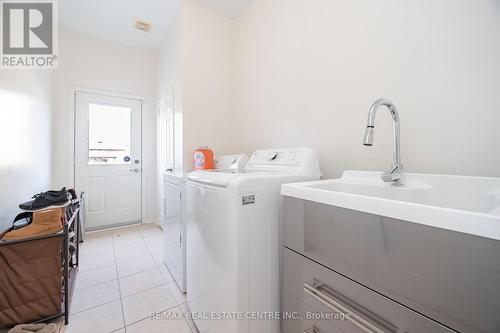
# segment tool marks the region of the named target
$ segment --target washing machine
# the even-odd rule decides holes
[[[258,150],[253,153],[243,171],[197,171],[189,174],[186,188],[188,205],[187,224],[187,266],[188,304],[191,315],[200,333],[279,333],[279,222],[283,203],[280,188],[281,184],[322,178],[317,155],[311,148],[290,148],[285,149]]]
[[[170,172],[162,175],[161,207],[160,222],[163,232],[164,262],[174,279],[181,292],[185,293],[187,288],[186,283],[186,244],[187,240],[185,223],[186,191],[186,182],[189,172]],[[235,171],[242,170],[248,161],[248,155],[230,155],[216,156],[214,159],[216,170],[227,170],[231,172]]]

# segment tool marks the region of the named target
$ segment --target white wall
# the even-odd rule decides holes
[[[174,97],[175,139],[175,163],[174,167],[176,171],[190,171],[193,167],[193,154],[195,149],[204,146],[212,148],[216,154],[237,153],[234,149],[235,143],[232,139],[235,129],[236,73],[236,24],[233,20],[186,0],[179,0],[178,11],[171,23],[160,49],[156,52],[157,68],[157,95],[160,96],[169,87],[173,87]],[[162,181],[158,174],[157,182]]]
[[[4,230],[10,226],[13,219],[19,212],[18,204],[25,201],[34,194],[47,190],[50,185],[51,150],[50,141],[52,105],[51,73],[47,71],[15,70],[2,70],[0,76],[0,216],[0,231]]]
[[[368,148],[361,145],[368,110],[372,102],[379,97],[386,97],[394,101],[399,110],[402,124],[402,156],[405,169],[413,172],[500,176],[499,130],[500,118],[500,2],[493,0],[378,0],[255,0],[252,6],[238,21],[238,136],[230,139],[239,142],[238,150],[249,152],[257,148],[288,146],[311,146],[320,153],[322,167],[327,177],[337,177],[344,169],[386,170],[391,160],[391,126],[389,114],[382,111],[377,117],[374,147]]]
[[[211,10],[186,0],[180,0],[179,13],[173,21],[161,48],[157,53],[158,71],[158,93],[160,93],[170,84],[174,85],[176,121],[177,130],[176,137],[177,148],[176,153],[176,170],[192,171],[192,160],[194,151],[199,147],[208,146],[217,154],[237,153],[233,137],[235,132],[236,80],[236,22]]]
[[[69,99],[71,87],[79,87],[97,89],[140,96],[144,97],[143,114],[143,159],[144,179],[146,186],[146,222],[154,222],[156,207],[156,95],[155,57],[153,53],[117,44],[69,31],[61,31],[59,68],[54,74],[54,99],[55,111],[53,127],[58,130],[53,131],[53,142],[54,152],[53,156],[54,176],[53,185],[57,187],[70,184],[70,138],[72,134],[69,128],[71,111]]]
[[[235,124],[236,80],[236,25],[235,21],[188,1],[184,1],[182,9],[182,65],[183,87],[183,104],[184,170],[191,170],[194,150],[203,146],[207,146],[213,149],[216,154],[225,154],[236,153],[233,137]]]
[[[182,63],[182,16],[180,10],[180,3],[177,8],[162,44],[156,53],[157,79],[157,96],[159,97],[166,93],[167,89],[173,90],[174,98],[174,122],[177,126],[174,126],[175,146],[175,154],[174,168],[177,170],[183,170],[183,130],[182,125],[183,121],[182,117],[183,111],[182,107],[183,103],[182,92],[183,92]]]

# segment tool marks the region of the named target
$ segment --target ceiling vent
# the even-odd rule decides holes
[[[151,30],[152,26],[152,24],[143,20],[137,19],[135,22],[135,28],[142,31],[148,32]]]

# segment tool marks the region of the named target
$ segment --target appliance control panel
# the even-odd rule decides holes
[[[248,160],[248,157],[245,155],[222,155],[220,156],[216,156],[214,159],[215,169],[219,169],[228,170],[226,169],[235,170],[241,170],[245,167]]]
[[[300,159],[297,159],[297,151],[288,149],[277,149],[275,150],[260,150],[253,153],[250,159],[248,164],[263,164],[276,165],[280,164],[285,165],[296,165],[301,163]]]
[[[250,170],[267,170],[290,171],[296,171],[306,164],[317,158],[314,153],[310,148],[286,148],[282,149],[256,150],[251,156],[245,169]]]

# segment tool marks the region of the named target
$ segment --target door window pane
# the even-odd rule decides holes
[[[129,164],[131,161],[130,153],[131,137],[131,108],[97,104],[89,104],[89,141],[88,164]]]

